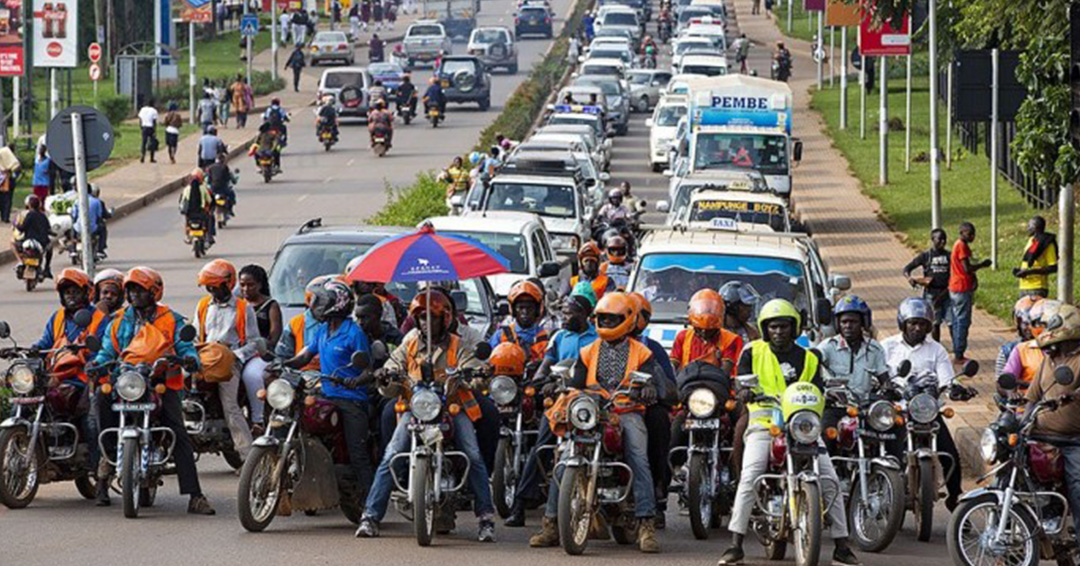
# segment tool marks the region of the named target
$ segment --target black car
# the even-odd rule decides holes
[[[522,7],[515,16],[515,33],[518,38],[522,37],[526,34],[538,34],[548,38],[553,38],[553,24],[550,12],[544,7],[527,5]]]
[[[491,99],[491,77],[484,63],[477,56],[445,56],[435,72],[440,81],[447,101],[457,103],[477,103],[481,111],[486,111],[490,107]]]

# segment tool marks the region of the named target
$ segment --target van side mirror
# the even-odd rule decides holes
[[[649,118],[645,120],[645,126],[649,128],[653,127],[655,121],[651,118]]]
[[[189,324],[180,329],[179,335],[180,341],[187,342],[192,342],[196,338],[197,334],[195,327]]]
[[[468,296],[466,292],[462,290],[451,290],[450,295],[456,310],[459,312],[466,312],[468,305]]]
[[[837,274],[830,277],[830,286],[834,289],[841,291],[846,291],[850,289],[852,285],[849,277],[844,275]]]
[[[505,299],[503,299],[497,302],[496,309],[496,315],[501,318],[509,316],[510,312],[509,302]]]
[[[816,320],[819,325],[827,325],[832,323],[832,304],[830,300],[826,298],[818,298],[815,302],[817,314]]]
[[[10,330],[10,325],[5,321],[0,321],[0,339],[5,339],[9,338],[11,333]]]
[[[539,277],[544,278],[557,276],[560,271],[560,264],[555,261],[546,261],[541,264],[539,271]]]
[[[661,200],[656,203],[655,207],[657,212],[666,213],[670,212],[670,203],[665,200]]]
[[[800,140],[795,140],[793,148],[793,159],[797,162],[801,161],[803,150],[803,142]]]

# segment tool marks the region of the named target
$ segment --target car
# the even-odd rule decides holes
[[[349,66],[354,65],[355,55],[353,45],[345,33],[340,31],[318,31],[310,43],[309,50],[310,65],[314,67],[321,63],[329,61],[337,61]]]
[[[366,119],[369,107],[368,90],[373,83],[370,75],[365,67],[341,67],[324,70],[319,82],[316,94],[319,99],[327,95],[331,95],[335,97],[338,114],[343,117],[353,116]]]
[[[436,75],[441,82],[445,97],[448,102],[461,103],[477,103],[481,112],[490,109],[491,99],[491,77],[482,61],[477,56],[448,56],[441,59],[436,71]]]
[[[559,91],[556,97],[556,101],[561,105],[581,105],[596,106],[602,109],[606,116],[609,112],[606,99],[601,88],[593,85],[584,84],[578,85],[572,84],[564,87]],[[553,110],[556,105],[549,105],[548,109]]]
[[[672,45],[672,60],[674,69],[674,61],[686,52],[694,50],[701,51],[713,51],[720,55],[724,54],[713,47],[713,42],[709,38],[697,36],[685,36],[675,39]]]
[[[540,278],[549,290],[558,293],[568,290],[571,266],[569,261],[560,261],[550,244],[551,238],[542,219],[538,215],[519,212],[489,212],[481,216],[440,216],[427,219],[437,232],[455,234],[475,239],[497,252],[509,261],[509,269],[507,273],[493,275],[488,278],[498,297],[506,297],[512,285],[521,279],[533,277]]]
[[[549,39],[553,37],[553,26],[551,14],[548,8],[532,5],[524,5],[517,12],[514,19],[515,23],[515,35],[518,37],[523,37],[528,34],[539,35]]]
[[[623,35],[617,36],[595,36],[586,49],[586,52],[596,49],[613,49],[625,50],[633,52],[632,41]]]
[[[696,7],[704,7],[709,9],[712,13],[713,18],[726,21],[727,15],[726,7],[723,0],[691,0],[690,5]]]
[[[612,125],[617,135],[626,135],[629,128],[630,105],[629,88],[625,81],[612,76],[582,75],[574,79],[571,84],[576,85],[590,85],[600,87],[604,94],[607,108],[607,118]]]
[[[618,79],[623,79],[628,66],[620,59],[593,59],[588,58],[579,65],[577,76],[590,76],[595,75],[611,77]]]
[[[380,63],[373,63],[368,66],[368,72],[371,77],[372,81],[380,81],[387,92],[391,100],[393,100],[394,94],[403,81],[406,72],[397,62],[384,62]]]
[[[418,20],[409,26],[402,41],[402,49],[399,56],[402,60],[398,62],[406,69],[410,70],[421,64],[434,66],[440,57],[452,54],[452,42],[443,25],[433,20]]]
[[[713,77],[726,75],[728,72],[728,65],[726,57],[712,54],[697,54],[689,53],[683,55],[679,60],[676,72],[680,74],[695,75]]]
[[[632,38],[640,40],[641,36],[641,26],[639,22],[639,16],[636,10],[624,6],[614,5],[610,5],[603,8],[611,8],[603,12],[597,17],[595,25],[601,29],[617,29],[630,31]]]
[[[632,51],[620,44],[602,44],[590,50],[584,55],[579,58],[579,62],[584,62],[599,59],[607,59],[618,60],[622,62],[625,69],[631,69],[638,66],[638,58]]]
[[[668,94],[663,97],[657,105],[653,112],[652,117],[646,120],[645,125],[650,128],[649,153],[649,159],[653,172],[659,172],[669,167],[669,154],[679,120],[687,115],[689,104],[688,98],[684,95],[676,95]]]
[[[586,126],[590,128],[595,136],[599,139],[604,139],[607,128],[600,116],[596,114],[576,112],[557,112],[548,116],[546,120],[545,126],[571,125],[578,126]]]
[[[636,35],[628,29],[620,27],[611,27],[609,28],[600,28],[595,30],[594,35],[594,40],[600,38],[617,38],[624,39],[629,42],[633,50],[637,52],[640,47],[640,43],[641,37]]]
[[[609,140],[597,138],[591,125],[564,124],[541,127],[525,142],[531,144],[559,144],[573,152],[583,151],[589,154],[598,168],[604,171],[609,170],[611,157]]]
[[[766,190],[754,191],[730,185],[717,189],[706,186],[679,192],[679,197],[686,196],[679,208],[669,207],[666,201],[657,202],[657,211],[668,213],[665,225],[675,227],[687,227],[692,229],[779,232],[805,232],[802,224],[794,220],[787,201],[773,192]]]
[[[804,346],[813,345],[836,333],[832,323],[832,307],[843,292],[851,288],[850,278],[836,274],[830,275],[814,241],[802,234],[749,233],[679,229],[651,230],[642,237],[637,249],[637,256],[627,290],[642,293],[652,304],[653,314],[645,335],[659,342],[666,349],[670,349],[678,332],[687,325],[687,307],[692,294],[703,288],[718,289],[725,283],[735,280],[751,285],[760,297],[758,307],[774,297],[791,301],[803,314],[804,332],[797,341]]]
[[[724,25],[707,21],[692,23],[685,29],[681,32],[681,36],[686,38],[695,37],[701,37],[709,40],[713,48],[721,53],[726,52],[728,47],[726,39],[726,33]]]
[[[627,81],[630,87],[630,98],[632,106],[636,111],[644,113],[658,103],[663,92],[672,77],[672,73],[666,71],[654,69],[634,69],[627,72]]]
[[[473,29],[467,47],[467,53],[480,58],[489,69],[493,69],[497,67],[505,68],[510,74],[516,74],[518,70],[518,51],[514,35],[508,28],[500,26],[489,26]]]
[[[409,232],[408,228],[379,226],[347,226],[323,227],[321,219],[313,219],[303,225],[281,243],[274,257],[269,276],[273,299],[277,300],[282,310],[283,320],[287,321],[304,310],[305,286],[317,275],[343,274],[348,262],[367,251],[382,240]],[[486,277],[457,282],[457,289],[464,292],[464,304],[459,304],[470,325],[486,337],[492,335],[500,320],[497,310],[495,293]],[[416,283],[386,283],[387,290],[407,304],[417,291]]]
[[[691,24],[695,20],[701,21],[705,18],[712,18],[712,12],[711,8],[704,6],[695,6],[691,5],[680,11],[676,24],[676,31],[680,32]]]
[[[604,171],[594,155],[590,153],[580,138],[572,134],[547,133],[544,138],[537,140],[530,139],[516,146],[514,155],[521,154],[537,155],[542,154],[562,154],[566,152],[573,158],[585,181],[585,185],[589,188],[590,201],[595,205],[602,205],[606,182],[610,181],[610,174]]]

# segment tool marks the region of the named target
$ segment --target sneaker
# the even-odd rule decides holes
[[[859,566],[860,562],[856,556],[850,548],[846,546],[842,548],[838,547],[834,550],[832,562],[833,566]]]
[[[666,511],[658,509],[655,514],[654,521],[654,525],[656,530],[666,530]]]
[[[210,516],[217,514],[204,495],[198,495],[196,496],[192,496],[189,501],[188,512],[190,514],[194,514]]]
[[[482,520],[479,524],[478,541],[481,542],[492,543],[496,542],[495,533],[495,526],[493,521],[489,520]]]
[[[524,527],[526,522],[525,517],[525,511],[524,504],[515,499],[515,501],[510,510],[510,512],[504,522],[504,526],[509,527]]]
[[[718,566],[733,566],[741,563],[745,556],[744,550],[740,547],[734,546],[726,550],[718,561]]]
[[[375,538],[379,537],[379,528],[377,523],[372,519],[366,516],[361,519],[358,529],[354,535],[358,538]]]
[[[108,479],[99,479],[97,483],[97,492],[95,505],[99,507],[106,507],[111,505],[109,493],[109,484]]]

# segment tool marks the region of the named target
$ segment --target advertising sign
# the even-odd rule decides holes
[[[842,0],[829,0],[826,8],[825,21],[825,26],[844,27],[850,27],[859,26],[862,20],[858,5],[848,4]]]
[[[78,5],[77,0],[33,0],[33,63],[34,67],[59,68],[74,68],[78,62],[78,43],[77,39]]]
[[[24,74],[24,53],[22,15],[22,0],[2,0],[0,4],[0,76],[18,76]]]
[[[825,11],[826,0],[804,0],[804,11],[811,12],[821,12]]]
[[[891,21],[878,24],[873,22],[871,14],[866,14],[860,25],[859,32],[859,48],[862,55],[867,56],[888,56],[911,55],[911,41],[908,15],[903,15],[902,24],[899,28],[894,27]]]
[[[186,23],[212,23],[214,17],[212,0],[180,0],[179,5],[179,19]]]

